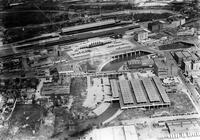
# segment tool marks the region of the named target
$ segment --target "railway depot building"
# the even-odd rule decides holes
[[[111,89],[113,98],[113,101],[119,100],[120,105],[121,109],[126,109],[143,107],[148,108],[167,107],[171,105],[170,100],[159,78],[157,77],[150,77],[152,78],[137,79],[125,80],[121,80],[111,79],[110,81],[111,85]]]

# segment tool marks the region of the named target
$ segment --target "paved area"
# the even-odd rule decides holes
[[[107,110],[99,116],[96,118],[90,119],[82,123],[81,125],[85,126],[85,127],[91,124],[94,125],[98,125],[102,124],[102,123],[110,118],[118,111],[120,107],[119,103],[114,103],[112,104],[111,104]]]

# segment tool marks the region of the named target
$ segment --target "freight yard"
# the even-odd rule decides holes
[[[56,1],[37,1],[27,2],[20,0],[13,2],[2,1],[0,16],[0,60],[0,140],[24,140],[28,139],[39,140],[136,140],[157,140],[180,139],[191,140],[200,138],[200,42],[199,1],[178,2],[174,1],[132,1],[126,0],[118,2],[114,1],[66,1],[62,0]]]

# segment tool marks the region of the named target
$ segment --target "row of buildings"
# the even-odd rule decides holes
[[[174,53],[174,59],[175,59],[177,63],[188,77],[188,78],[192,80],[190,81],[194,84],[197,84],[197,86],[200,85],[200,52],[198,51],[177,51],[175,52]]]
[[[177,76],[178,74],[178,68],[174,61],[172,60],[166,60],[166,58],[162,59],[155,59],[154,61],[155,63],[154,68],[155,74],[161,78],[167,77],[170,76]]]
[[[163,57],[159,58],[152,58],[154,59],[150,58],[140,59],[132,60],[128,61],[126,65],[129,69],[149,69],[149,68],[153,70],[158,77],[163,78],[170,76],[177,76],[178,74],[178,68],[176,64],[173,59],[167,59],[166,57]]]
[[[145,59],[135,59],[131,60],[124,64],[130,69],[143,68],[148,68],[149,66],[149,68],[153,67],[154,63],[153,59],[143,58]]]
[[[184,24],[185,24],[185,18],[174,18],[169,20],[163,21],[164,20],[160,21],[155,21],[148,24],[148,29],[153,32],[158,32],[163,29],[168,28],[175,28],[180,26]]]
[[[145,29],[135,31],[134,34],[134,39],[139,42],[142,42],[143,40],[147,40],[149,35],[149,31],[154,32],[158,32],[164,29],[169,28],[175,28],[180,26],[184,24],[185,24],[185,19],[183,18],[174,18],[169,20],[163,21],[155,21],[148,23],[148,30],[143,30]],[[184,34],[183,35],[187,34],[192,35],[195,33],[191,30],[185,30],[181,32],[179,32],[180,35]]]
[[[179,64],[186,74],[191,75],[193,74],[191,73],[198,72],[200,69],[200,53],[198,52],[181,51],[180,51],[176,51],[175,53],[174,51],[174,57],[177,63]]]

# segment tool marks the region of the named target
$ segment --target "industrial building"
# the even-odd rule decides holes
[[[119,89],[120,89],[118,81],[114,79],[110,80],[110,82],[112,89],[111,87],[113,100],[119,100],[119,91],[120,93]]]
[[[148,39],[148,32],[144,30],[140,30],[135,32],[134,33],[134,39],[139,42],[143,41],[144,40]]]
[[[65,74],[74,72],[75,67],[74,69],[75,66],[73,65],[64,65],[58,64],[57,69],[58,73],[61,74]]]
[[[124,34],[126,31],[138,28],[141,26],[133,23],[129,21],[119,21],[111,20],[107,20],[105,21],[101,21],[94,23],[92,23],[81,25],[71,27],[63,28],[61,34],[65,36],[66,34],[68,38],[70,34],[71,38],[82,39],[82,38],[86,39],[88,38],[101,36],[117,34]],[[72,35],[74,36],[71,36]]]
[[[170,28],[175,28],[184,24],[185,24],[185,18],[181,18],[173,17],[171,18],[170,18],[164,21],[155,21],[148,24],[148,29],[153,32],[158,32],[163,29]]]
[[[179,65],[181,65],[183,61],[183,60],[185,57],[182,53],[181,51],[178,51],[174,53],[174,58]]]
[[[174,57],[176,61],[181,67],[184,71],[186,73],[189,75],[192,75],[192,73],[197,71],[197,73],[200,69],[200,60],[198,54],[199,53],[194,52],[182,51],[178,51],[174,53]]]
[[[158,59],[159,60],[155,60],[155,64],[154,69],[156,75],[160,77],[164,77],[168,76],[168,67],[164,64],[167,64],[163,61]]]
[[[125,64],[129,69],[147,68],[152,68],[154,64],[154,61],[151,59],[134,59],[129,61]]]
[[[200,60],[195,60],[197,61],[193,60],[192,63],[192,70],[196,71],[194,70],[200,70]]]
[[[193,36],[195,32],[194,28],[182,28],[178,30],[177,35],[180,36]]]
[[[125,34],[126,31],[129,31],[135,29],[140,28],[140,25],[136,24],[135,24],[131,21],[121,21],[111,20],[108,20],[104,21],[100,21],[98,22],[85,24],[71,27],[62,28],[60,33],[59,33],[56,35],[50,35],[43,37],[42,36],[36,39],[29,39],[28,42],[23,42],[23,44],[19,43],[20,44],[16,44],[19,49],[31,48],[36,46],[39,47],[49,47],[58,45],[67,44],[74,42],[83,40],[96,37],[108,36],[117,35],[121,35]]]
[[[148,24],[148,29],[153,32],[159,32],[162,28],[163,30],[163,23],[159,21],[155,21]]]
[[[183,62],[184,72],[186,73],[192,69],[192,67],[191,62],[192,64],[191,60],[186,60]]]
[[[145,93],[144,94],[143,89],[141,85],[141,81],[139,80],[132,79],[131,82],[132,87],[135,94],[136,99],[137,103],[146,103],[147,101]]]
[[[155,59],[154,62],[155,62],[154,69],[155,73],[158,77],[163,78],[169,76],[177,76],[178,74],[178,68],[174,62],[173,60],[168,60],[168,61],[160,59]]]
[[[167,19],[169,20],[164,24],[163,28],[175,28],[184,24],[185,24],[185,19],[183,18],[178,18],[174,17],[174,18]]]
[[[165,27],[168,28],[175,28],[184,24],[185,24],[185,18],[181,18],[173,17],[168,19],[169,24],[166,24]]]
[[[102,55],[110,54],[123,51],[129,50],[132,48],[132,44],[129,41],[121,39],[114,39],[107,37],[99,37],[97,38],[93,38],[79,42],[72,44],[63,46],[63,49],[67,48],[67,49],[71,48],[70,49],[67,53],[72,59],[77,59],[90,58],[95,56]]]
[[[50,82],[44,83],[42,88],[41,95],[44,96],[49,96],[56,95],[54,96],[61,95],[68,95],[70,92],[71,78],[67,77],[64,75],[60,75],[58,82],[54,83],[56,82]]]
[[[125,109],[142,107],[149,108],[170,106],[170,101],[168,96],[158,77],[153,77],[151,78],[138,79],[124,80],[118,80],[120,81],[114,80],[110,80],[111,82],[111,87],[113,99],[115,102],[117,98],[119,100],[121,109]]]

